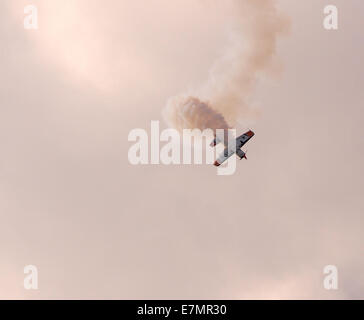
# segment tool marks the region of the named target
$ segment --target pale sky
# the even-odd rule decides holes
[[[257,134],[248,144],[248,161],[237,161],[237,172],[231,176],[216,176],[216,167],[204,165],[167,166],[161,165],[132,166],[128,161],[128,133],[135,128],[149,129],[151,120],[163,120],[161,114],[168,98],[203,85],[213,64],[228,44],[227,34],[233,19],[232,1],[182,0],[121,1],[71,0],[32,0],[38,8],[39,30],[25,30],[23,26],[25,0],[2,0],[0,4],[0,144],[1,148],[0,169],[0,298],[7,299],[275,299],[364,299],[363,172],[364,153],[363,126],[364,73],[363,18],[364,3],[360,0],[332,0],[339,10],[339,30],[329,31],[322,28],[323,10],[327,0],[278,0],[276,8],[290,20],[290,31],[278,39],[276,57],[277,76],[260,78],[250,100],[261,112],[257,119],[238,118],[238,130],[251,129]],[[30,264],[38,267],[39,290],[29,291],[23,288],[23,267]],[[338,266],[339,290],[328,291],[323,288],[323,268],[327,265]]]

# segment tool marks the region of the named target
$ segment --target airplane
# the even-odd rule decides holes
[[[214,163],[215,166],[219,166],[231,156],[235,153],[240,159],[241,161],[243,158],[247,159],[246,154],[246,152],[242,151],[241,148],[254,136],[254,132],[250,130],[236,138],[236,146],[233,146],[232,150],[231,148],[229,149],[228,143],[224,143],[225,147],[224,151],[220,155]],[[215,147],[218,143],[222,142],[220,141],[215,136],[215,139],[211,142],[210,147]],[[224,139],[225,142],[228,139]]]

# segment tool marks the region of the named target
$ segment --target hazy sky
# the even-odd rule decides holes
[[[364,3],[360,0],[278,0],[276,8],[290,20],[290,32],[278,39],[274,77],[261,77],[250,102],[260,110],[260,117],[254,119],[238,118],[238,130],[251,129],[257,134],[249,143],[248,161],[238,161],[236,174],[229,176],[217,176],[215,166],[170,166],[158,165],[134,166],[128,163],[128,133],[135,128],[149,129],[151,120],[162,120],[161,113],[168,98],[199,86],[205,82],[214,63],[228,45],[228,33],[235,19],[233,1],[181,0],[121,1],[71,0],[32,0],[39,10],[39,30],[25,30],[23,26],[25,0],[2,0],[0,4],[0,217],[0,298],[52,299],[56,298],[173,299],[324,298],[364,298],[363,172],[364,152],[363,126],[364,74],[363,17]],[[323,28],[323,9],[326,4],[337,4],[339,11],[339,31],[328,31]],[[337,265],[339,273],[339,290],[329,292],[322,287],[324,265]],[[39,272],[39,291],[28,291],[23,288],[24,265],[36,265]]]

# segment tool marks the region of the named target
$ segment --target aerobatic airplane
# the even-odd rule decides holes
[[[229,149],[228,143],[224,143],[225,147],[224,151],[223,151],[214,163],[215,166],[219,166],[231,156],[235,153],[240,159],[240,160],[244,158],[247,159],[246,154],[245,152],[241,150],[242,146],[243,146],[254,136],[254,132],[250,130],[249,131],[243,134],[236,138],[236,145],[232,144],[232,148]],[[220,142],[215,136],[215,139],[211,142],[210,147],[214,147]]]

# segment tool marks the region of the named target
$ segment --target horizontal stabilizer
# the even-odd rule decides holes
[[[216,136],[213,141],[212,141],[210,145],[211,147],[215,147],[217,144],[221,142],[220,139],[219,140]]]

